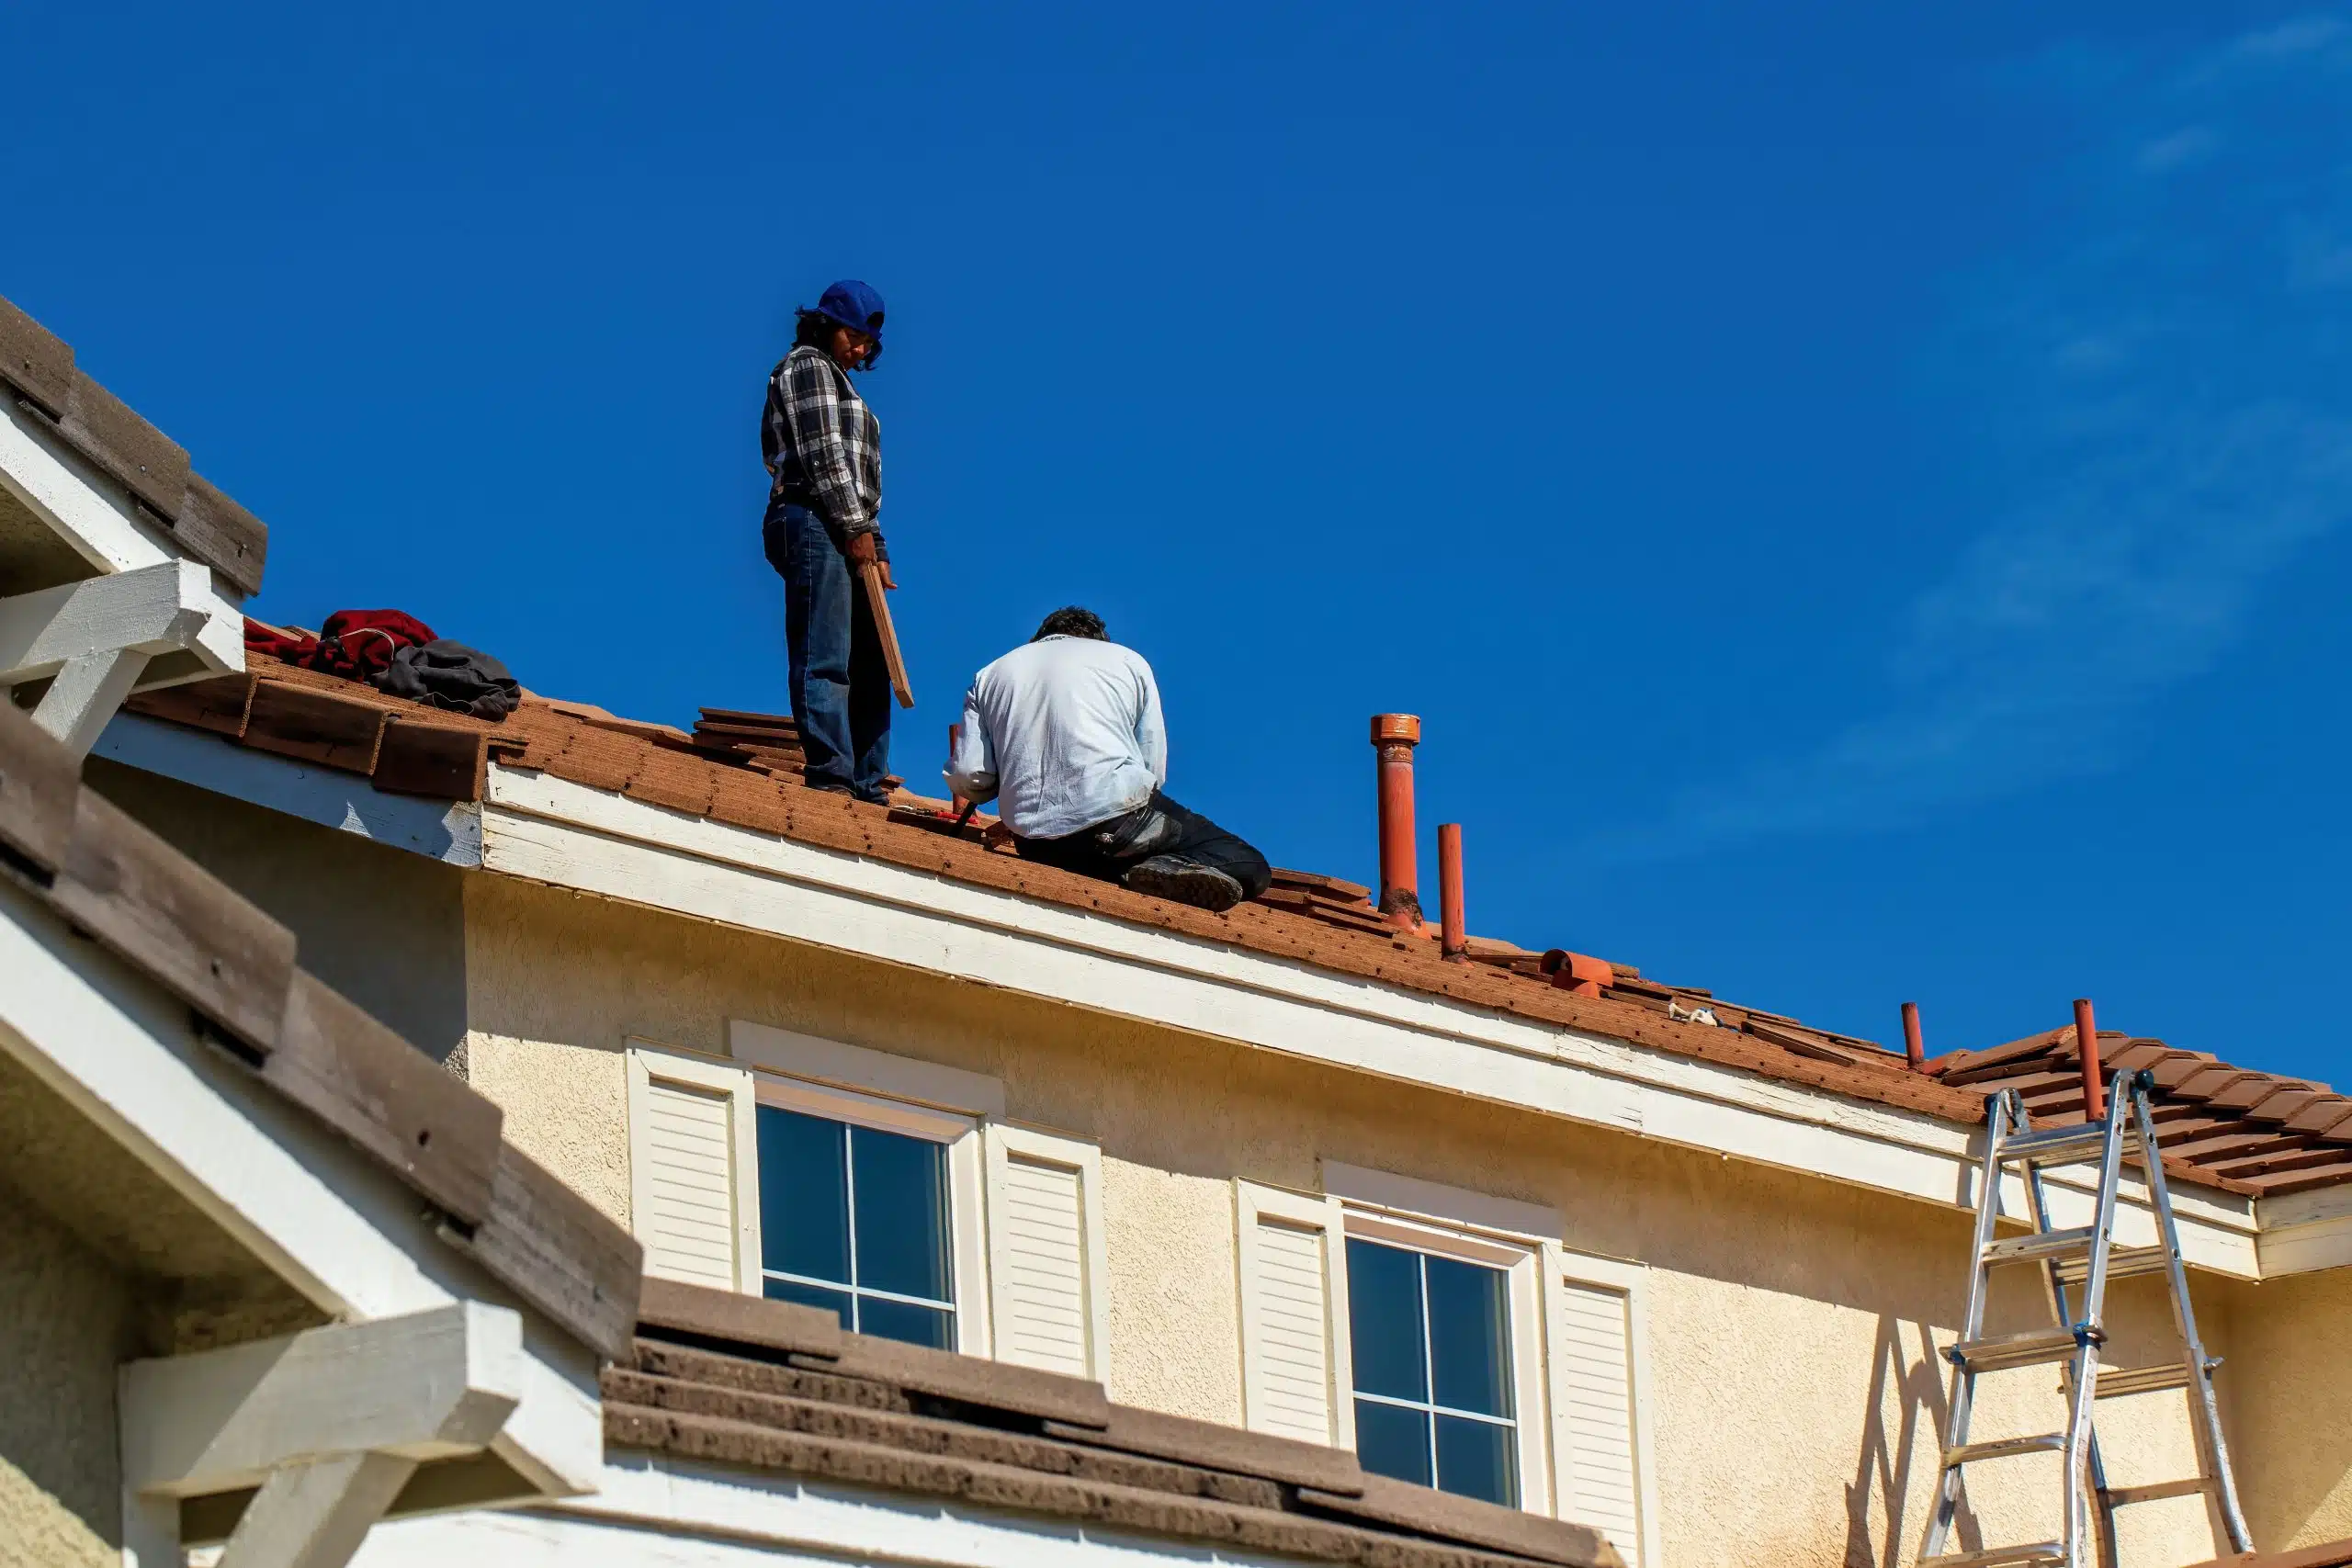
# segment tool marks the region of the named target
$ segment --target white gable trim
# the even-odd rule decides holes
[[[647,805],[540,773],[492,766],[483,823],[485,868],[1227,1040],[1955,1208],[1973,1207],[1977,1132],[1928,1115],[1863,1103],[1577,1030],[1543,1024],[1188,936],[1160,931]],[[2183,1189],[2174,1192],[2188,1260],[2200,1267],[2249,1279],[2256,1273],[2251,1202],[2231,1195]],[[2062,1172],[2050,1179],[2057,1223],[2086,1223],[2093,1196],[2086,1184]],[[2143,1188],[2127,1179],[2120,1236],[2132,1246],[2154,1241]]]

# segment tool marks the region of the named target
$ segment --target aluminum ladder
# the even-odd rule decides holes
[[[1954,1369],[1937,1499],[1929,1517],[1917,1568],[2088,1568],[2093,1505],[2099,1514],[2098,1562],[2116,1568],[2116,1510],[2133,1504],[2202,1495],[2219,1554],[2252,1551],[2221,1426],[2210,1358],[2198,1333],[2150,1105],[2152,1073],[2120,1074],[2102,1119],[2035,1130],[2016,1090],[1989,1096],[1969,1294],[1958,1341],[1945,1353]],[[2063,1527],[2057,1539],[1952,1553],[1946,1552],[1968,1466],[2046,1451],[2064,1455]],[[2199,1473],[2181,1480],[2123,1487],[2109,1487],[2093,1425],[2096,1400],[2177,1388],[2186,1392]],[[2101,1368],[2104,1298],[2109,1279],[2152,1272],[2165,1277],[2183,1351],[2179,1362],[2129,1369]],[[2070,1416],[2064,1432],[1973,1441],[1970,1431],[1976,1381],[1986,1373],[2058,1364]],[[2054,1325],[1990,1337],[1982,1336],[1990,1277],[1996,1267],[2040,1264]],[[2053,1230],[2041,1178],[2044,1167],[2096,1161],[2099,1182],[2090,1224]],[[2137,1145],[2160,1237],[2153,1247],[2116,1247],[2113,1237],[2121,1162]],[[1996,1240],[2002,1177],[2013,1171],[2022,1179],[2032,1230]],[[2069,1291],[2081,1287],[2082,1312],[2075,1315]]]

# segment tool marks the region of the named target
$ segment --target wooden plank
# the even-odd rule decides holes
[[[74,353],[68,345],[5,298],[0,298],[0,378],[14,385],[52,419],[62,416],[69,400],[74,380]]]
[[[1110,1407],[1108,1426],[1094,1427],[1047,1420],[1043,1429],[1048,1438],[1241,1475],[1257,1476],[1350,1497],[1362,1492],[1366,1479],[1353,1451],[1120,1404]]]
[[[130,711],[236,739],[243,737],[257,678],[249,672],[176,685],[132,694],[124,705]]]
[[[915,702],[887,598],[882,567],[877,563],[870,563],[860,567],[860,575],[865,586],[894,692],[900,706],[911,709]]]
[[[838,1358],[795,1352],[792,1364],[879,1382],[989,1409],[1013,1412],[1097,1432],[1106,1427],[1113,1410],[1100,1382],[1069,1375],[862,1335],[844,1335]]]
[[[259,1069],[263,1081],[342,1134],[449,1215],[476,1226],[490,1217],[493,1182],[501,1154],[503,1111],[373,1017],[316,978],[298,970],[293,976],[278,1043]]]
[[[78,763],[71,753],[35,724],[28,715],[0,695],[0,843],[8,858],[34,870],[42,882],[54,875],[66,862],[74,834],[80,782]]]
[[[845,1337],[836,1314],[828,1310],[659,1278],[648,1278],[643,1284],[639,1311],[639,1330],[650,1327],[684,1335],[696,1342],[839,1359]]]
[[[1600,1531],[1589,1527],[1374,1475],[1366,1475],[1361,1496],[1302,1488],[1298,1499],[1300,1506],[1334,1517],[1379,1524],[1418,1534],[1511,1553],[1539,1562],[1584,1568],[1623,1568],[1620,1555]]]
[[[261,1053],[277,1044],[295,966],[295,935],[94,791],[84,790],[78,799],[74,838],[52,895],[61,912],[112,951],[180,996],[198,1011]]]
[[[267,528],[257,518],[198,475],[189,475],[184,504],[173,522],[173,536],[191,556],[212,567],[247,595],[258,592],[263,579],[267,547]]]
[[[390,710],[380,704],[269,681],[256,684],[243,741],[251,748],[362,774],[372,774]]]
[[[186,498],[190,471],[187,452],[77,367],[58,433],[79,453],[125,486],[160,518],[168,521],[177,516]]]
[[[383,729],[372,777],[377,789],[456,801],[480,801],[484,794],[489,737],[482,731],[394,717]]]
[[[623,1360],[628,1354],[644,1279],[642,1247],[633,1236],[565,1184],[509,1144],[502,1144],[488,1217],[469,1235],[448,1231],[450,1238],[467,1248],[491,1273],[606,1359]]]

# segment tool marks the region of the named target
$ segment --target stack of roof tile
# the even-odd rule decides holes
[[[703,707],[694,730],[695,740],[715,751],[740,756],[749,766],[772,775],[797,777],[805,771],[805,754],[796,722],[788,716],[736,710]]]

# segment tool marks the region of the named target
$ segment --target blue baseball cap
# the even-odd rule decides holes
[[[878,292],[863,281],[845,279],[834,283],[824,291],[818,306],[813,313],[868,336],[873,342],[873,350],[865,363],[869,367],[879,358],[885,316],[884,301]]]

